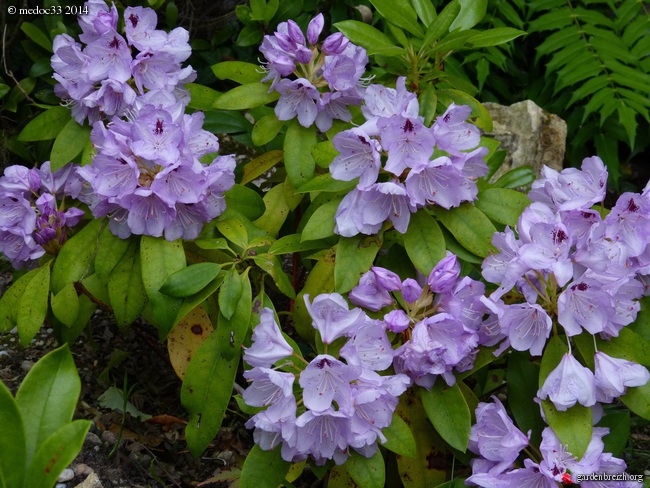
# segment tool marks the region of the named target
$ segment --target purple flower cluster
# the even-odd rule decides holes
[[[64,210],[62,203],[57,207],[57,198],[61,201],[64,195],[76,195],[81,189],[81,184],[70,164],[52,174],[48,160],[38,169],[31,169],[18,165],[7,167],[4,172],[4,176],[0,177],[0,252],[10,260],[14,268],[20,268],[47,253],[57,254],[60,247],[66,240],[66,228],[74,227],[83,218],[84,212],[72,206]]]
[[[115,118],[106,128],[101,120],[95,123],[90,137],[98,152],[91,165],[79,168],[78,173],[92,189],[81,197],[89,206],[95,217],[109,216],[111,232],[124,239],[133,234],[141,234],[159,237],[163,235],[168,240],[197,238],[205,222],[214,219],[225,210],[224,194],[234,183],[235,159],[231,156],[219,156],[207,167],[198,158],[218,151],[217,137],[202,129],[203,113],[185,114],[181,103],[158,92],[149,92],[138,100],[128,121]]]
[[[340,33],[331,34],[319,47],[318,40],[324,25],[324,16],[320,14],[311,20],[308,26],[306,38],[298,25],[292,20],[280,23],[274,35],[265,35],[260,49],[267,61],[265,67],[267,74],[263,81],[272,80],[270,91],[276,90],[280,95],[275,111],[279,120],[290,120],[296,117],[302,126],[309,127],[315,124],[323,132],[331,129],[333,118],[347,122],[353,119],[348,107],[354,105],[360,105],[363,88],[360,82],[368,60],[366,50],[352,43]],[[330,91],[320,91],[326,87]]]
[[[189,34],[184,28],[177,28],[168,33],[156,29],[157,15],[152,9],[140,7],[127,7],[124,12],[125,38],[117,30],[119,17],[115,5],[109,8],[104,0],[90,0],[84,4],[89,13],[79,17],[79,24],[83,32],[80,36],[83,46],[67,34],[57,35],[53,43],[54,54],[50,61],[55,72],[53,76],[58,82],[54,92],[71,106],[73,116],[81,125],[87,117],[91,124],[102,119],[125,116],[133,106],[138,95],[143,95],[147,91],[162,91],[176,93],[178,99],[188,98],[183,84],[192,81],[197,76],[190,66],[181,69],[181,64],[190,56]]]
[[[305,294],[307,308],[325,346],[325,352],[315,357],[308,363],[296,354],[284,338],[270,309],[264,308],[260,315],[260,324],[253,330],[252,345],[244,352],[244,361],[254,367],[243,374],[251,383],[242,395],[248,405],[266,408],[253,416],[246,424],[247,428],[254,428],[254,440],[262,449],[269,450],[281,444],[282,456],[286,461],[295,462],[311,456],[319,466],[331,459],[341,465],[349,456],[351,447],[368,458],[378,450],[377,441],[386,442],[382,430],[390,425],[399,397],[410,385],[410,379],[404,374],[380,375],[376,372],[386,370],[393,362],[393,353],[383,322],[371,319],[359,308],[351,310],[341,295],[334,293],[315,297],[312,303]],[[327,353],[329,343],[346,336],[347,340],[336,357]],[[281,371],[289,367],[298,373]],[[297,364],[291,361],[292,356],[300,360]]]
[[[623,474],[627,466],[624,461],[604,452],[603,437],[609,433],[609,428],[594,427],[592,438],[585,453],[580,460],[573,456],[559,440],[551,428],[547,426],[542,433],[542,441],[539,447],[541,458],[536,461],[527,457],[517,468],[515,463],[521,452],[528,444],[529,439],[514,424],[499,400],[493,396],[494,403],[480,403],[476,411],[477,422],[471,429],[469,449],[480,457],[471,460],[473,474],[466,480],[466,484],[490,488],[498,487],[502,488],[532,486],[542,488],[557,488],[558,483],[574,484],[578,475],[589,475],[593,473]],[[611,482],[613,483],[584,481],[579,484],[587,488],[622,487],[635,486],[631,483]],[[598,415],[594,417],[595,424],[601,419]]]
[[[604,200],[607,171],[598,157],[584,159],[582,170],[573,168],[558,172],[545,167],[541,178],[534,183],[529,195],[532,203],[521,215],[515,232],[508,228],[494,236],[493,243],[501,253],[487,257],[483,264],[483,276],[489,281],[501,284],[486,303],[498,316],[499,327],[506,337],[501,349],[511,346],[516,350],[541,355],[552,328],[552,316],[556,316],[568,338],[584,332],[598,334],[604,339],[618,336],[620,330],[635,320],[640,307],[638,299],[647,291],[640,276],[650,273],[650,200],[647,191],[642,194],[624,193],[605,219],[591,206]],[[596,375],[582,365],[569,353],[549,376],[538,394],[543,399],[549,398],[560,411],[579,403],[590,407],[598,401],[609,402],[624,393],[627,386],[640,386],[648,382],[648,371],[642,366],[597,352],[596,357]],[[522,303],[506,304],[500,298],[513,288],[522,298]]]
[[[471,113],[471,107],[452,104],[442,116],[438,117],[431,127],[426,127],[420,117],[417,96],[406,89],[405,78],[398,78],[396,90],[380,85],[370,85],[364,93],[362,111],[367,121],[363,125],[339,133],[333,139],[334,146],[339,152],[328,168],[335,179],[349,181],[360,178],[356,188],[343,198],[336,214],[336,234],[349,237],[358,234],[373,234],[379,231],[385,221],[389,220],[400,233],[406,232],[411,213],[428,205],[438,205],[447,209],[458,206],[463,202],[475,200],[478,192],[475,180],[488,172],[484,159],[488,151],[486,147],[479,147],[480,133],[476,126],[466,121]]]
[[[407,374],[416,384],[430,389],[440,375],[449,386],[455,383],[454,371],[466,371],[471,369],[479,345],[491,346],[503,339],[496,325],[496,315],[484,305],[486,289],[482,283],[467,277],[460,277],[460,266],[455,255],[449,252],[446,257],[436,265],[423,285],[410,277],[403,281],[393,272],[376,266],[361,277],[359,285],[349,293],[350,302],[375,311],[388,307],[394,308],[383,316],[383,322],[388,329],[395,333],[403,333],[405,341],[395,352],[393,363],[396,372]],[[396,305],[397,300],[390,294],[398,292],[401,296],[402,308]]]
[[[127,7],[124,12],[125,38],[117,32],[118,15],[115,6],[109,8],[103,0],[91,0],[86,5],[90,13],[78,19],[83,32],[80,38],[86,45],[84,49],[69,36],[58,36],[54,42],[55,55],[51,59],[58,82],[57,91],[62,98],[73,100],[72,113],[80,124],[87,116],[93,127],[91,139],[97,153],[91,166],[82,167],[77,172],[85,182],[85,189],[78,197],[90,207],[95,218],[109,216],[111,231],[123,239],[133,234],[164,237],[168,240],[197,238],[204,223],[220,215],[225,209],[224,193],[234,184],[234,157],[221,155],[207,167],[198,160],[204,156],[217,153],[219,146],[216,136],[202,129],[204,115],[200,112],[186,114],[185,110],[189,97],[182,85],[196,76],[191,67],[180,68],[191,53],[186,29],[178,28],[168,33],[156,29],[157,15],[151,8]]]

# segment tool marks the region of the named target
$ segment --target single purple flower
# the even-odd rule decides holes
[[[272,310],[268,308],[263,308],[260,314],[260,322],[253,330],[252,343],[251,347],[245,349],[243,357],[244,361],[253,366],[264,367],[270,367],[279,360],[293,355],[293,350],[282,335],[279,327],[275,321],[274,315]]]
[[[388,329],[395,333],[402,333],[409,327],[410,323],[410,319],[403,310],[399,309],[398,310],[394,310],[385,315],[383,319]]]
[[[457,256],[449,251],[446,252],[446,257],[441,260],[434,266],[427,279],[427,283],[431,291],[435,293],[449,293],[453,288],[460,273],[460,264],[457,259]]]
[[[600,284],[594,280],[580,279],[567,287],[560,295],[557,302],[558,308],[558,322],[562,325],[569,336],[581,334],[583,328],[593,334],[603,331],[607,326],[611,316],[615,313],[611,296],[601,288]]]
[[[513,348],[519,351],[530,351],[530,354],[537,356],[541,355],[552,328],[552,321],[544,309],[536,304],[523,303],[519,304],[505,305],[502,310],[499,320],[501,331],[507,335]]]
[[[251,385],[243,392],[242,396],[247,405],[259,407],[266,407],[277,403],[287,397],[293,397],[293,385],[295,377],[292,373],[282,372],[267,368],[261,367],[256,367],[252,369],[244,372],[244,376],[247,380],[252,381]]]
[[[548,399],[552,401],[556,409],[560,411],[564,411],[578,403],[584,406],[588,407],[592,406],[596,403],[594,379],[594,374],[587,368],[581,365],[571,354],[567,353],[563,357],[560,363],[554,370],[550,372],[544,383],[537,393],[538,397],[543,400]]]
[[[312,45],[316,44],[324,26],[324,18],[322,13],[320,13],[312,19],[309,23],[307,30],[307,39],[311,46]]]
[[[425,127],[419,119],[415,118],[392,117],[387,119],[382,119],[377,124],[381,131],[381,142],[384,149],[388,151],[388,158],[384,169],[397,176],[401,175],[406,168],[412,168],[424,162],[428,161],[433,152],[435,140],[429,128]]]
[[[308,293],[304,295],[305,303],[308,311],[313,321],[312,325],[319,331],[323,344],[330,344],[339,337],[352,335],[364,322],[364,312],[357,308],[349,310],[347,303],[339,293],[332,293],[330,294],[321,294],[314,298],[313,302],[310,302]]]
[[[393,303],[393,299],[387,291],[378,285],[376,275],[371,271],[367,271],[360,279],[359,284],[350,291],[348,297],[353,304],[366,308],[373,311],[377,311]]]
[[[360,129],[354,128],[338,133],[332,140],[334,147],[340,152],[331,163],[329,168],[333,178],[345,181],[350,181],[359,176],[359,187],[366,188],[376,182],[380,167],[381,147],[377,140],[371,138]]]
[[[627,387],[635,387],[645,385],[650,379],[650,374],[644,366],[627,360],[612,357],[598,350],[594,356],[595,366],[595,376],[596,398],[599,402],[610,403],[615,399],[625,394]]]
[[[310,363],[300,374],[299,384],[303,389],[303,398],[305,406],[310,409],[321,412],[331,408],[332,402],[336,402],[340,410],[345,411],[351,409],[351,391],[350,382],[357,378],[358,374],[353,368],[331,356],[323,354],[314,358]]]
[[[461,151],[475,148],[480,142],[480,132],[478,127],[466,121],[471,114],[471,107],[467,106],[458,106],[452,103],[448,108],[443,115],[437,118],[432,127],[432,131],[437,147],[451,154],[460,154]]]
[[[300,78],[296,80],[283,79],[278,82],[275,89],[280,93],[280,98],[276,105],[275,112],[279,120],[289,120],[297,117],[300,124],[304,127],[310,127],[314,122],[318,113],[318,106],[319,92],[306,78]]]
[[[386,333],[385,327],[382,321],[367,319],[365,324],[357,331],[340,351],[341,356],[347,360],[349,365],[355,363],[349,358],[353,355],[357,356],[362,367],[376,371],[382,371],[388,368],[392,363],[394,353]]]
[[[401,288],[401,292],[403,297],[407,302],[412,303],[416,302],[420,297],[422,293],[422,288],[417,281],[411,278],[407,278],[402,284]]]

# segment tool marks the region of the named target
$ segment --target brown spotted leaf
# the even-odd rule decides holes
[[[214,328],[205,310],[199,305],[186,315],[170,332],[168,336],[168,349],[170,360],[175,371],[179,378],[183,379],[188,365],[191,359],[195,353],[212,332]]]

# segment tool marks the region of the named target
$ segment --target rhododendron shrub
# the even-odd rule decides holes
[[[526,167],[493,179],[505,155],[486,135],[492,123],[488,113],[443,66],[451,51],[499,45],[524,33],[505,27],[477,31],[475,18],[455,0],[438,14],[428,2],[395,5],[373,0],[378,15],[373,25],[347,20],[330,27],[324,14],[288,20],[274,2],[254,2],[239,9],[268,30],[261,43],[259,64],[227,60],[210,67],[231,88],[221,92],[194,82],[189,34],[184,29],[160,30],[155,10],[90,1],[79,23],[82,35],[62,34],[54,39],[51,61],[61,106],[51,107],[35,120],[42,125],[63,115],[69,120],[54,142],[50,162],[33,169],[11,166],[0,179],[0,250],[16,268],[27,268],[0,300],[0,331],[16,327],[26,345],[46,319],[62,341],[75,341],[97,308],[112,312],[121,328],[141,318],[156,326],[162,340],[198,323],[205,332],[188,365],[175,365],[182,380],[181,401],[188,414],[185,436],[190,452],[198,457],[212,442],[236,401],[255,444],[241,469],[241,486],[263,483],[274,488],[306,470],[328,482],[372,488],[400,481],[406,488],[438,486],[452,479],[476,486],[561,486],[593,473],[630,474],[621,454],[630,429],[611,429],[619,415],[649,418],[647,300],[650,269],[650,191],[622,194],[611,210],[604,207],[608,173],[597,155],[584,160],[581,168],[545,169],[537,180]],[[231,120],[243,120],[247,132],[235,134],[253,156],[218,155],[220,140],[206,128],[227,127]],[[39,125],[30,123],[22,130],[27,141]],[[179,356],[177,341],[169,340],[170,356]]]

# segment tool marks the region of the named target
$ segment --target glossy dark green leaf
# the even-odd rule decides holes
[[[451,0],[443,9],[434,21],[429,25],[424,38],[424,45],[427,46],[444,36],[448,33],[450,27],[460,12],[460,3],[456,0]]]
[[[207,111],[211,110],[215,102],[222,94],[222,93],[203,85],[192,83],[184,85],[189,92],[190,96],[190,100],[187,107],[198,110]]]
[[[51,140],[56,138],[66,124],[71,118],[69,109],[61,106],[55,106],[38,115],[27,124],[20,133],[18,137],[18,141],[27,141],[31,142],[36,141]]]
[[[72,326],[78,317],[79,313],[79,299],[73,283],[67,285],[56,295],[52,294],[50,301],[52,311],[56,317],[58,319],[64,324],[68,326]]]
[[[57,136],[54,142],[50,156],[51,171],[55,171],[61,168],[70,162],[81,153],[88,142],[90,137],[90,128],[87,126],[81,126],[74,119],[70,119],[65,125],[61,131]]]
[[[546,425],[539,414],[539,407],[533,400],[537,395],[537,379],[539,375],[539,367],[532,362],[529,354],[525,352],[513,351],[508,358],[508,367],[506,375],[506,383],[509,406],[516,424],[523,433],[532,430],[532,442],[537,445],[541,439],[541,432]]]
[[[583,456],[592,438],[593,429],[592,424],[592,409],[578,404],[564,411],[558,411],[550,400],[542,400],[542,407],[548,424],[553,430],[562,444],[567,446],[567,451],[579,459]]]
[[[411,219],[407,231],[404,235],[404,246],[409,257],[418,270],[427,276],[438,262],[445,257],[445,240],[439,226],[433,217],[428,214],[425,209],[422,209],[411,215]]]
[[[242,185],[236,184],[224,194],[226,201],[227,208],[234,209],[241,213],[250,220],[254,220],[260,217],[265,212],[265,205],[263,200],[259,193],[252,189]]]
[[[436,11],[433,5],[431,0],[412,0],[413,7],[416,12],[418,17],[425,27],[427,27],[435,20],[437,16]]]
[[[219,301],[220,313],[227,319],[231,319],[236,310],[239,301],[243,290],[243,285],[242,278],[237,271],[235,267],[231,267],[225,274],[225,278],[220,290],[219,297]]]
[[[15,400],[24,422],[26,447],[26,465],[29,466],[42,443],[62,426],[70,423],[72,419],[81,389],[81,384],[69,347],[65,345],[46,355],[36,363],[28,373],[18,390]]]
[[[389,22],[406,30],[416,37],[423,38],[423,31],[421,26],[418,22],[416,13],[409,3],[405,3],[397,4],[390,0],[371,0],[371,2],[380,14]]]
[[[527,33],[524,31],[508,27],[497,27],[495,28],[489,29],[479,33],[469,39],[469,43],[473,49],[495,46],[509,42]]]
[[[20,25],[21,30],[33,41],[40,46],[50,53],[53,53],[52,46],[52,42],[48,35],[44,32],[38,27],[34,24],[30,22],[22,22]]]
[[[630,429],[631,423],[629,411],[606,411],[604,416],[597,425],[600,427],[606,427],[610,429],[609,433],[603,438],[605,446],[603,451],[610,453],[616,457],[621,457],[630,439]]]
[[[492,188],[479,192],[475,205],[486,215],[493,221],[515,228],[519,218],[524,209],[530,205],[530,201],[527,196],[520,192],[513,190],[502,188]]]
[[[334,24],[335,27],[354,43],[365,48],[369,55],[380,54],[383,56],[400,56],[406,53],[405,49],[396,45],[381,31],[365,23],[353,20],[345,20]]]
[[[620,399],[630,410],[646,420],[650,420],[650,382],[645,385],[638,387],[628,387],[626,394],[620,398]]]
[[[471,427],[471,414],[464,397],[457,383],[451,387],[438,380],[430,390],[420,389],[420,395],[424,408],[435,429],[449,445],[460,451],[465,452],[468,444]]]
[[[385,484],[385,463],[381,451],[377,450],[374,455],[369,458],[362,456],[355,451],[351,452],[349,457],[345,464],[345,468],[352,479],[360,486],[366,488],[383,488]]]
[[[387,440],[382,445],[386,448],[400,455],[414,458],[416,455],[416,446],[415,439],[408,425],[396,412],[393,416],[390,426],[382,430],[383,433]]]
[[[458,28],[462,31],[472,28],[482,20],[486,13],[488,1],[486,0],[458,0],[461,6],[460,12],[450,27],[450,31]]]
[[[487,257],[490,252],[498,252],[492,245],[492,237],[497,230],[487,216],[480,210],[472,204],[465,202],[458,207],[447,210],[440,207],[434,207],[433,211],[435,215],[440,221],[451,233],[458,242],[470,252],[481,257]]]
[[[382,243],[382,238],[379,235],[375,236],[367,236],[341,237],[337,246],[335,268],[335,288],[338,293],[346,293],[358,284],[361,275],[369,270],[373,263]]]
[[[199,263],[191,265],[174,273],[168,277],[159,291],[167,295],[175,297],[188,297],[198,292],[214,280],[221,270],[221,266],[216,263],[205,262],[207,263]]]
[[[256,444],[247,455],[243,466],[240,481],[242,487],[248,486],[258,488],[276,488],[282,484],[290,468],[291,464],[283,460],[281,454],[281,449],[275,449],[268,451],[264,451]]]
[[[139,240],[139,236],[134,236],[128,239],[122,239],[114,235],[110,230],[108,224],[101,229],[94,262],[95,272],[102,281],[107,282],[111,271],[117,264],[128,248],[131,240]]]
[[[211,66],[211,68],[216,77],[222,80],[226,79],[234,81],[241,84],[260,82],[264,75],[264,74],[260,69],[259,65],[240,61],[224,61]]]

